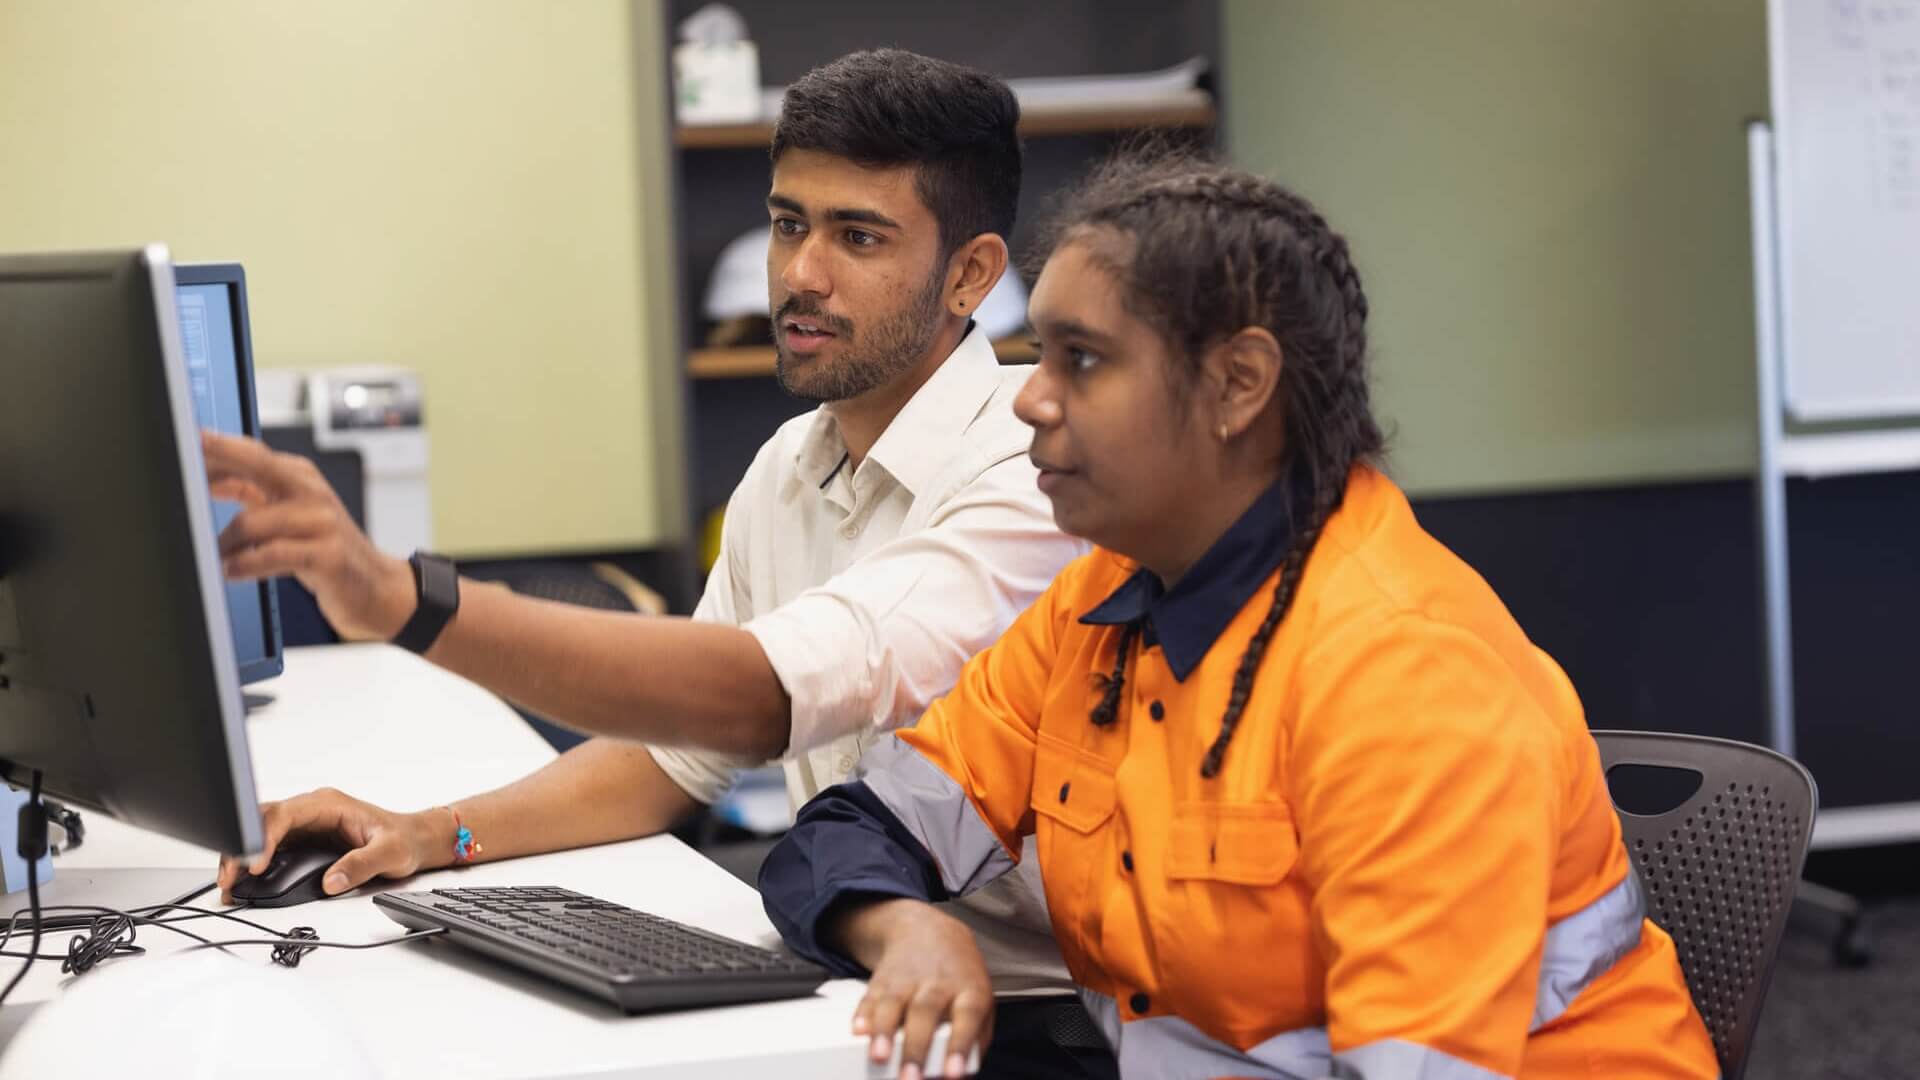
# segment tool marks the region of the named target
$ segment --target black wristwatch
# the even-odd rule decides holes
[[[459,608],[458,576],[453,562],[445,557],[425,551],[416,551],[409,559],[416,585],[417,603],[415,612],[394,638],[392,643],[417,654],[424,654],[433,644]]]

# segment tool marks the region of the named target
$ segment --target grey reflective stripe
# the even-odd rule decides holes
[[[1445,1053],[1415,1043],[1399,1040],[1381,1040],[1348,1050],[1336,1055],[1330,1075],[1338,1080],[1502,1080],[1502,1076]]]
[[[982,887],[1012,870],[1017,864],[975,808],[966,792],[928,759],[895,737],[884,738],[863,755],[857,775],[931,854],[940,869],[943,884],[953,896],[964,895]]]
[[[1113,999],[1084,988],[1079,993],[1094,1020],[1115,1048],[1122,1077],[1151,1077],[1157,1080],[1208,1080],[1223,1076],[1266,1078],[1270,1080],[1314,1080],[1328,1075],[1333,1064],[1325,1028],[1315,1027],[1280,1033],[1243,1052],[1210,1036],[1186,1020],[1173,1016],[1155,1016],[1122,1023]]]
[[[1640,944],[1646,911],[1645,898],[1637,873],[1630,868],[1625,880],[1581,910],[1549,927],[1545,935],[1534,1013],[1529,1031],[1538,1029],[1563,1014],[1580,993]]]
[[[1283,1078],[1332,1076],[1340,1080],[1481,1080],[1499,1075],[1437,1050],[1404,1040],[1381,1040],[1332,1056],[1324,1027],[1298,1029],[1277,1035],[1243,1053],[1175,1017],[1154,1017],[1123,1023],[1112,999],[1085,989],[1080,992],[1090,1012],[1116,1045],[1123,1074],[1174,1077],[1232,1074]],[[1576,913],[1551,926],[1545,935],[1531,1032],[1563,1014],[1580,993],[1640,944],[1646,904],[1638,877],[1632,872],[1619,884]]]

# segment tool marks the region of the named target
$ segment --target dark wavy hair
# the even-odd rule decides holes
[[[1355,464],[1380,462],[1386,442],[1370,407],[1366,328],[1369,307],[1346,242],[1305,199],[1280,185],[1198,154],[1150,144],[1115,156],[1063,197],[1044,235],[1043,252],[1083,237],[1095,241],[1099,261],[1121,280],[1135,309],[1173,346],[1176,393],[1192,388],[1204,350],[1251,326],[1271,331],[1284,355],[1279,387],[1284,428],[1282,475],[1288,479],[1295,524],[1266,616],[1242,655],[1219,733],[1202,762],[1202,776],[1215,777],[1253,686],[1255,672],[1292,599],[1324,526],[1341,504]],[[1113,723],[1138,625],[1121,630],[1114,667],[1091,717],[1098,726]]]
[[[916,191],[939,223],[943,258],[974,237],[987,232],[1011,239],[1022,175],[1022,154],[1017,134],[1019,105],[1007,85],[988,73],[902,50],[888,48],[852,53],[809,72],[787,89],[772,139],[771,156],[776,163],[789,149],[818,151],[871,167],[916,166]]]

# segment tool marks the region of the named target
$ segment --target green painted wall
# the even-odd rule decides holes
[[[351,0],[312,4],[242,0],[7,0],[0,4],[0,251],[169,243],[179,261],[238,259],[249,269],[257,361],[264,367],[393,362],[419,369],[426,382],[437,543],[462,555],[618,549],[653,544],[684,529],[677,455],[678,357],[671,317],[671,254],[662,29],[655,0],[569,0],[565,3]]]
[[[1238,161],[1299,188],[1352,240],[1370,299],[1379,411],[1396,429],[1392,471],[1410,489],[1424,493],[1531,490],[1736,474],[1753,467],[1753,339],[1744,120],[1767,113],[1765,10],[1760,0],[1496,0],[1309,2],[1224,0],[1227,143]]]

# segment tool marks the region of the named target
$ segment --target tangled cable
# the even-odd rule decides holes
[[[311,926],[296,926],[283,935],[288,941],[273,948],[271,955],[272,962],[288,968],[297,968],[302,957],[318,949],[317,945],[298,944],[297,941],[318,941],[317,931]]]
[[[62,974],[86,974],[102,960],[110,957],[139,955],[145,953],[145,948],[132,944],[136,936],[135,917],[123,912],[113,912],[96,916],[91,922],[88,932],[69,939],[67,954],[61,964]]]

